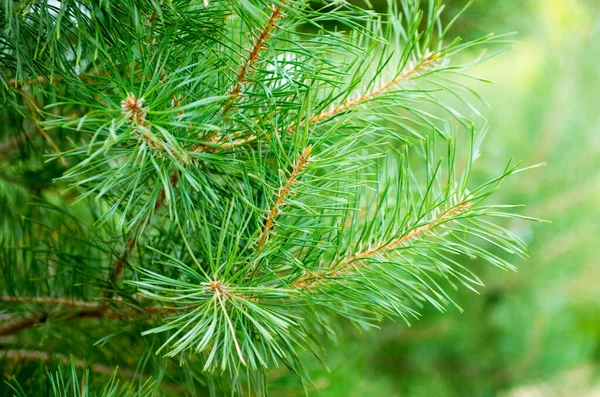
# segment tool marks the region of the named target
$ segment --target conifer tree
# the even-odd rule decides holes
[[[1,7],[2,113],[0,188],[1,221],[0,252],[0,356],[5,380],[0,395],[112,396],[135,395],[267,395],[269,375],[279,367],[296,374],[300,386],[307,383],[302,357],[310,353],[322,358],[324,340],[341,338],[348,323],[366,330],[389,318],[411,323],[425,304],[443,310],[454,303],[448,289],[462,287],[476,291],[484,283],[467,268],[474,258],[506,270],[514,268],[493,249],[524,256],[524,243],[496,223],[497,218],[520,217],[510,207],[487,200],[519,166],[511,161],[493,180],[476,184],[470,180],[486,129],[474,85],[480,79],[468,74],[468,68],[506,49],[505,37],[490,35],[468,43],[451,36],[451,26],[459,15],[445,16],[439,1],[402,0],[380,13],[342,1],[321,3],[298,0],[274,1],[95,1],[67,0],[63,1],[5,1]],[[466,49],[479,46],[484,50],[478,58]]]

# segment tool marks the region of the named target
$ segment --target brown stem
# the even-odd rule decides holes
[[[71,359],[65,355],[58,353],[49,354],[43,351],[25,350],[0,350],[0,358],[9,359],[15,361],[22,361],[26,360],[31,361],[35,361],[52,362],[57,361],[63,365],[68,365],[71,361]],[[115,369],[101,364],[91,364],[90,369],[94,372],[107,375],[112,375],[115,371]],[[85,361],[78,359],[74,359],[73,362],[77,368],[86,368]],[[123,373],[121,369],[120,373]]]
[[[20,332],[26,329],[30,328],[39,323],[45,323],[48,319],[49,313],[46,312],[42,313],[33,315],[26,319],[22,320],[13,321],[5,323],[0,327],[0,336],[5,336],[15,334]]]
[[[342,275],[351,273],[364,264],[364,260],[377,255],[388,253],[402,246],[408,242],[421,237],[438,226],[450,220],[454,216],[459,214],[467,210],[471,207],[471,203],[467,201],[450,209],[437,218],[398,237],[387,243],[378,245],[356,253],[345,258],[329,269],[310,273],[293,282],[290,286],[301,289],[309,290],[331,278],[337,278]]]
[[[60,81],[62,79],[59,77],[55,77],[51,80],[50,81],[44,77],[41,77],[41,76],[36,78],[17,82],[17,80],[13,78],[8,80],[8,85],[11,87],[15,87],[20,89],[24,86],[29,86],[37,84],[45,84],[50,83],[50,84],[56,81]]]
[[[101,309],[97,310],[85,311],[81,311],[73,313],[60,313],[56,315],[52,315],[48,311],[33,315],[26,319],[9,322],[0,328],[0,336],[5,336],[15,334],[39,324],[47,323],[51,319],[56,319],[62,317],[66,320],[72,320],[84,318],[94,318],[103,317],[109,313]]]
[[[46,323],[50,321],[72,321],[80,319],[93,318],[122,319],[130,319],[134,317],[139,318],[139,314],[150,315],[157,313],[169,312],[170,310],[166,309],[161,306],[129,307],[120,310],[114,309],[105,305],[99,304],[96,308],[84,309],[77,311],[43,312],[32,315],[25,319],[12,321],[7,322],[0,326],[0,336],[6,336],[15,334],[33,327],[36,325]],[[113,301],[114,304],[119,301]]]
[[[241,64],[239,71],[237,73],[236,81],[229,91],[229,96],[221,112],[221,116],[227,114],[232,108],[235,102],[239,97],[244,84],[246,83],[248,74],[258,60],[261,50],[265,48],[265,44],[269,37],[271,37],[271,33],[276,26],[276,22],[284,16],[283,11],[281,7],[274,5],[271,9],[271,15],[269,19],[262,29],[255,42],[249,52],[249,54]],[[214,133],[205,138],[208,142],[217,143],[221,140],[221,136],[216,136]],[[211,148],[211,145],[202,144],[192,149],[197,152],[202,152]]]
[[[277,22],[283,15],[283,10],[278,6],[271,7],[271,15],[268,21],[262,29],[248,56],[242,64],[237,76],[237,80],[234,86],[229,92],[230,96],[227,104],[225,107],[226,111],[231,107],[233,103],[239,96],[243,85],[246,81],[247,75],[252,68],[255,62],[258,60],[260,52],[264,47],[266,41],[270,36],[271,32],[275,27]]]
[[[301,126],[317,124],[326,121],[339,114],[352,109],[388,91],[408,79],[417,74],[430,65],[440,57],[440,52],[433,54],[402,73],[392,80],[354,99],[350,99],[343,103],[329,110],[313,115],[305,122],[301,122],[290,127],[285,131],[292,132]],[[229,149],[240,146],[253,141],[266,138],[260,138],[255,135],[250,135],[246,137],[223,143],[218,145],[218,149]],[[277,136],[281,135],[281,132],[277,131]],[[207,146],[202,149],[205,150]]]
[[[412,67],[404,71],[394,79],[381,85],[362,95],[354,99],[349,99],[345,102],[331,109],[312,116],[307,122],[309,124],[316,124],[324,121],[351,109],[376,97],[381,95],[419,72],[428,66],[437,59],[439,58],[440,54],[439,52],[431,55],[424,60]],[[301,127],[302,123],[298,126]]]
[[[20,91],[23,97],[23,101],[28,108],[31,112],[33,120],[38,130],[53,148],[58,154],[61,151],[52,139],[47,133],[41,125],[36,115],[41,113],[36,103],[34,98],[28,93],[24,89],[20,88]],[[67,164],[64,158],[61,155],[60,159],[64,166],[68,165]]]
[[[307,165],[311,159],[310,155],[312,147],[309,145],[304,150],[297,160],[295,165],[288,179],[285,184],[281,189],[266,219],[264,226],[257,243],[257,248],[262,249],[266,242],[273,225],[282,205],[283,205],[286,198],[291,192],[292,185],[296,182],[298,177],[301,172]]]
[[[39,297],[24,297],[20,296],[16,297],[12,296],[0,296],[0,302],[3,302],[19,304],[31,304],[54,305],[77,308],[86,309],[97,309],[104,305],[99,304],[101,303],[95,302],[84,301],[78,300],[74,300],[67,298]]]

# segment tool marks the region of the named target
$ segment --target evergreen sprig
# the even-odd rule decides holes
[[[207,388],[213,394],[266,394],[269,370],[282,364],[303,380],[302,355],[305,350],[320,356],[324,338],[336,338],[340,318],[366,329],[387,318],[401,318],[409,324],[425,303],[442,310],[454,301],[446,287],[462,285],[474,291],[484,283],[467,269],[475,258],[507,270],[513,268],[497,250],[524,256],[525,245],[493,219],[519,216],[486,201],[519,166],[510,162],[496,179],[476,185],[470,179],[485,129],[467,68],[489,57],[484,54],[463,64],[450,63],[450,58],[477,45],[504,50],[505,38],[491,35],[472,42],[446,39],[452,22],[443,27],[441,3],[431,0],[423,10],[418,0],[393,1],[384,15],[343,2],[320,4],[301,1],[70,1],[57,3],[28,1],[4,3],[1,12],[3,115],[10,120],[0,151],[6,158],[19,147],[17,170],[44,163],[59,168],[46,179],[57,179],[35,190],[33,178],[11,179],[2,175],[3,234],[1,244],[4,317],[0,337],[19,348],[5,351],[4,359],[65,363],[69,354],[80,355],[96,365],[123,365],[140,382],[121,389],[109,385],[100,395],[157,393],[173,382],[191,394]],[[73,395],[88,394],[88,382],[77,383],[76,369],[84,362],[71,360]],[[68,395],[61,371],[49,377],[55,395]],[[17,208],[25,196],[33,203],[25,209]],[[22,386],[13,382],[10,387],[19,395]],[[140,380],[153,375],[154,383]]]

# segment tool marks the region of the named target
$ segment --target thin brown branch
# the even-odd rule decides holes
[[[22,331],[30,328],[38,324],[45,323],[48,319],[49,313],[44,312],[44,313],[35,314],[23,320],[18,320],[6,322],[0,326],[0,336],[6,336],[16,334]]]
[[[258,250],[263,248],[274,225],[275,219],[280,212],[280,209],[284,202],[287,196],[291,193],[292,185],[296,182],[299,175],[306,167],[312,158],[310,156],[312,147],[309,145],[304,150],[298,158],[289,177],[284,185],[279,192],[275,201],[270,211],[269,212],[258,240],[257,244]]]
[[[137,231],[127,240],[123,254],[115,259],[113,263],[113,269],[110,273],[107,279],[114,283],[118,281],[125,268],[125,263],[129,257],[133,252],[137,244],[138,238]]]
[[[97,309],[104,305],[97,302],[93,302],[69,299],[69,298],[40,297],[6,296],[0,296],[0,302],[19,304],[30,304],[53,305],[85,309]]]
[[[410,78],[429,66],[440,56],[439,52],[431,55],[424,60],[409,68],[392,80],[383,84],[360,96],[354,99],[349,99],[345,102],[329,110],[314,115],[306,122],[309,124],[316,124],[324,121],[353,108],[387,92],[398,85],[402,82]]]
[[[26,350],[0,350],[0,358],[8,359],[19,362],[20,361],[31,361],[54,362],[58,362],[59,364],[66,365],[70,364],[71,360],[68,356],[58,353],[52,353],[50,354],[44,351]],[[91,364],[89,367],[92,372],[107,375],[111,375],[115,372],[115,368],[99,364]],[[72,359],[76,368],[85,368],[87,367],[84,361],[80,359]],[[129,371],[132,376],[135,372],[133,371]],[[125,371],[121,370],[118,372],[121,373]]]
[[[28,93],[24,89],[20,88],[20,91],[23,97],[23,101],[30,111],[32,115],[32,119],[36,126],[38,130],[53,148],[57,153],[60,153],[60,149],[58,147],[52,139],[41,125],[36,115],[41,113],[36,103],[34,98]],[[61,155],[60,159],[62,163],[66,166],[67,164],[64,158]]]
[[[152,315],[171,311],[156,305],[138,307],[128,306],[122,309],[118,309],[99,303],[96,305],[92,302],[76,302],[77,306],[66,304],[70,302],[61,299],[60,303],[68,307],[80,309],[76,311],[46,311],[30,315],[29,317],[21,320],[8,321],[0,325],[0,336],[4,336],[13,335],[33,327],[40,324],[44,324],[50,321],[61,321],[66,322],[89,318],[124,319],[138,318],[142,315]],[[56,298],[37,298],[39,303],[47,303]],[[117,300],[112,300],[111,303],[124,303],[123,301]]]
[[[133,318],[139,319],[145,316],[159,315],[168,313],[173,314],[179,312],[175,309],[171,309],[158,305],[150,305],[138,307],[128,306],[122,309],[117,309],[106,304],[92,302],[78,301],[71,301],[67,299],[59,298],[31,297],[2,297],[1,301],[19,303],[32,303],[55,305],[60,305],[75,308],[81,310],[75,311],[46,311],[34,314],[22,320],[7,321],[0,325],[0,336],[7,336],[17,334],[32,327],[52,321],[58,321],[67,322],[89,318],[101,318],[115,320],[130,320]],[[227,290],[221,282],[211,282],[207,286],[216,293],[221,294],[225,297],[231,296],[256,302],[257,298],[247,297]],[[115,304],[123,304],[123,300],[115,299],[109,302]]]
[[[283,15],[283,11],[281,7],[277,6],[273,6],[271,9],[271,15],[267,23],[263,27],[247,57],[242,64],[238,73],[237,74],[237,81],[229,92],[230,96],[224,109],[228,109],[239,96],[243,85],[246,81],[248,73],[253,67],[254,64],[259,58],[260,51],[265,47],[265,43],[270,36],[272,31],[276,27],[276,23]]]
[[[330,109],[314,115],[310,117],[307,121],[293,125],[285,131],[292,132],[300,127],[308,125],[318,124],[328,120],[339,114],[352,109],[372,99],[381,95],[397,86],[401,83],[420,73],[432,64],[440,57],[440,53],[438,52],[431,55],[414,66],[404,71],[392,80],[354,99],[350,99],[343,103]],[[215,147],[222,150],[234,148],[256,140],[266,139],[254,135],[250,135],[246,137],[219,144]],[[197,148],[201,151],[206,150],[210,146],[205,146],[202,148]],[[281,132],[276,132],[277,136],[281,135]]]
[[[115,314],[101,308],[100,309],[87,311],[87,310],[71,313],[57,313],[57,314],[46,312],[35,314],[23,320],[18,320],[6,323],[6,324],[0,327],[0,336],[5,336],[15,334],[39,324],[44,324],[50,320],[59,319],[72,320],[84,318],[96,318],[114,315]]]
[[[55,77],[51,80],[50,81],[44,77],[41,77],[41,76],[36,78],[23,81],[18,81],[17,83],[17,80],[13,78],[8,80],[8,86],[13,87],[19,88],[20,89],[25,86],[29,86],[39,84],[48,84],[48,83],[52,84],[54,82],[62,80],[59,76]]]
[[[311,289],[317,285],[323,283],[329,279],[334,279],[353,272],[363,265],[365,260],[372,257],[388,253],[403,246],[410,241],[421,238],[426,234],[442,224],[450,220],[455,216],[468,210],[471,206],[471,202],[467,201],[450,209],[435,219],[404,234],[394,239],[387,243],[373,246],[349,256],[341,260],[334,266],[326,270],[310,273],[302,277],[291,284],[291,287],[307,290]]]
[[[254,64],[258,61],[261,51],[265,48],[265,44],[271,35],[272,31],[277,27],[276,22],[284,16],[282,8],[278,6],[274,6],[270,8],[271,14],[267,23],[263,26],[247,56],[241,63],[240,69],[236,74],[235,82],[229,91],[229,96],[224,107],[221,109],[221,115],[227,114],[232,108],[235,102],[239,97],[244,84],[246,83],[248,74],[253,68]],[[208,142],[217,144],[221,139],[221,136],[216,136],[214,133],[205,138]],[[213,146],[202,144],[194,148],[194,151],[201,152],[208,150]]]

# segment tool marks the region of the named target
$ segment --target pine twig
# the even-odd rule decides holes
[[[389,81],[354,99],[349,99],[345,102],[331,109],[312,116],[307,122],[309,125],[313,124],[317,124],[334,117],[339,114],[349,110],[374,98],[381,95],[400,84],[402,82],[417,74],[440,57],[440,53],[438,52],[431,55],[424,60],[412,67],[404,71],[391,81]],[[302,122],[299,126],[297,127],[302,127]],[[295,126],[290,127],[295,129]]]
[[[291,283],[290,287],[307,290],[310,290],[317,285],[324,283],[327,279],[337,278],[342,275],[347,274],[358,269],[358,267],[364,264],[364,260],[374,256],[387,253],[401,247],[408,242],[420,238],[425,234],[451,219],[454,216],[464,212],[471,208],[471,201],[466,201],[461,204],[452,208],[444,213],[440,216],[426,224],[416,228],[405,234],[387,243],[368,248],[345,258],[340,261],[334,266],[326,270],[310,273]]]
[[[49,313],[43,312],[44,313],[35,314],[23,320],[19,320],[6,322],[0,326],[0,336],[6,336],[16,334],[24,330],[32,327],[37,324],[44,323],[48,320]]]
[[[5,296],[0,296],[0,302],[20,304],[31,304],[52,305],[85,309],[97,309],[104,305],[97,302],[93,302],[77,300],[74,300],[67,298],[41,297]]]
[[[47,311],[35,314],[21,320],[10,321],[0,325],[0,336],[6,336],[15,334],[33,327],[39,324],[43,324],[53,320],[72,321],[89,318],[125,319],[129,319],[137,314],[151,315],[151,314],[167,312],[170,311],[161,306],[127,307],[121,310],[114,309],[109,306],[100,303],[96,306],[91,302],[86,302],[90,307],[84,307],[76,306],[82,310],[74,311],[65,311],[51,312]],[[111,302],[118,302],[120,301],[114,300]],[[41,300],[44,298],[37,298]]]
[[[271,15],[267,23],[263,26],[257,39],[250,50],[248,55],[241,64],[239,71],[235,74],[237,75],[235,82],[229,91],[229,96],[221,112],[222,115],[227,114],[232,108],[235,102],[239,97],[244,84],[246,83],[248,74],[252,69],[255,63],[258,61],[260,53],[265,47],[266,42],[271,36],[273,29],[277,27],[276,22],[284,16],[282,7],[274,6],[271,9]],[[194,152],[202,152],[209,149],[211,146],[205,144],[201,144],[194,148]],[[206,138],[210,143],[217,143],[222,139],[213,133]]]
[[[8,86],[10,87],[14,87],[20,89],[24,86],[29,86],[39,84],[51,84],[54,82],[62,80],[59,76],[55,77],[51,80],[49,80],[44,77],[41,76],[36,78],[17,82],[17,80],[13,78],[8,80]]]
[[[144,128],[148,128],[145,123],[147,110],[144,106],[144,98],[137,98],[131,93],[126,99],[121,102],[121,108],[124,115],[130,117],[131,121],[134,126],[139,125]],[[136,247],[140,230],[150,222],[151,216],[148,219],[141,223],[135,233],[127,241],[125,251],[121,257],[116,258],[113,265],[114,271],[109,275],[113,284],[117,281],[124,270],[125,266],[125,261]],[[167,195],[162,187],[152,213],[153,216],[162,205]],[[148,29],[152,26],[156,18],[156,11],[154,8],[147,23]],[[157,146],[154,142],[150,140],[142,133],[142,138],[151,146]],[[152,38],[149,31],[147,36],[148,44],[151,45]],[[159,143],[159,149],[166,151],[163,145]]]
[[[271,9],[271,15],[268,21],[261,30],[261,32],[249,53],[248,57],[246,58],[237,74],[237,80],[234,86],[229,92],[230,96],[227,104],[224,109],[230,108],[235,100],[239,97],[243,85],[246,81],[248,72],[252,69],[254,63],[258,60],[260,52],[264,47],[267,40],[270,36],[272,31],[276,26],[276,22],[283,16],[283,11],[281,7],[277,6],[273,6]]]
[[[274,225],[275,219],[280,212],[280,209],[286,198],[291,192],[292,185],[296,182],[299,175],[307,166],[311,159],[311,152],[312,148],[309,144],[304,150],[298,158],[290,175],[285,184],[281,189],[267,217],[257,243],[257,246],[259,250],[263,248]]]
[[[140,224],[135,232],[127,241],[125,250],[121,256],[115,259],[112,273],[109,279],[113,282],[117,282],[125,267],[125,262],[137,245],[140,233],[143,228],[148,225],[153,215],[157,213],[159,209],[163,206],[166,199],[166,193],[163,187],[160,191],[159,195],[153,209],[151,216]],[[136,126],[140,126],[143,128],[149,128],[145,121],[147,111],[144,107],[144,98],[137,98],[132,94],[120,103],[123,114],[129,117],[132,123]],[[162,144],[149,140],[142,134],[143,139],[150,145],[156,147],[165,152],[175,155],[172,151],[167,150]],[[178,179],[178,175],[175,171],[170,178],[170,182],[172,186],[176,186]]]
[[[267,40],[271,35],[271,33],[276,26],[276,22],[283,16],[283,9],[278,6],[271,7],[271,15],[261,32],[237,74],[236,82],[229,92],[230,96],[222,112],[224,114],[230,110],[236,100],[240,95],[243,84],[247,81],[247,76],[255,63],[259,58],[260,51],[264,48]],[[123,101],[122,105],[123,111],[131,111],[131,116],[134,121],[139,120],[144,121],[146,112],[142,113],[142,109],[143,101],[138,107],[135,97],[133,97],[133,103],[130,101]],[[115,272],[116,278],[124,270],[124,261],[118,258],[115,264]],[[154,210],[155,214],[164,202],[165,193],[163,188],[160,193],[161,200],[157,201]],[[135,239],[132,244],[127,245],[126,257],[130,254],[135,246]],[[179,176],[175,173],[171,177],[171,184],[175,186]],[[203,151],[209,147],[205,145],[200,145],[193,150],[196,151]],[[179,105],[179,100],[174,97],[173,102]],[[209,137],[209,140],[213,141],[215,137]]]
[[[57,362],[63,365],[68,365],[71,361],[71,359],[65,355],[58,353],[54,353],[50,354],[44,351],[30,350],[18,350],[11,349],[7,350],[0,350],[0,358],[8,359],[14,361],[28,361]],[[92,372],[107,375],[111,375],[115,372],[116,368],[112,368],[101,364],[93,363],[89,367]],[[76,368],[85,368],[87,367],[84,361],[80,359],[72,359]],[[135,377],[135,371],[128,370],[128,377]],[[125,371],[121,370],[119,371],[121,374]],[[142,378],[142,375],[137,377]]]
[[[352,109],[374,98],[379,96],[419,73],[434,62],[440,57],[440,53],[436,52],[402,73],[392,80],[354,99],[349,100],[333,108],[311,116],[307,121],[298,123],[291,126],[285,131],[292,132],[298,128],[308,125],[318,124],[328,120],[339,114]],[[218,149],[224,150],[240,146],[253,141],[265,139],[251,134],[250,136],[227,142],[218,145]],[[281,136],[281,132],[276,132],[277,136]]]
[[[38,130],[58,154],[60,150],[56,144],[52,139],[47,133],[41,125],[36,115],[41,113],[35,102],[35,99],[28,93],[24,89],[20,88],[19,89],[23,97],[23,101],[28,108],[31,112],[33,120]],[[66,166],[67,164],[64,158],[60,156],[61,163]]]
[[[6,336],[15,334],[30,328],[38,324],[43,324],[52,319],[59,318],[62,313],[52,316],[50,312],[43,312],[31,316],[23,320],[19,320],[5,323],[3,326],[0,326],[0,336]],[[96,310],[84,310],[77,312],[71,313],[64,319],[68,320],[72,320],[86,318],[93,318],[104,317],[107,312],[101,309]]]

